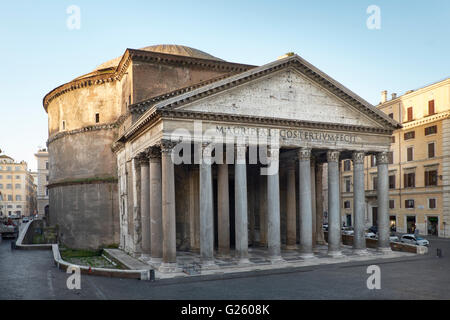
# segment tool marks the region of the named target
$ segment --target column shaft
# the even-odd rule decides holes
[[[203,155],[200,167],[200,184],[199,188],[200,202],[200,253],[203,264],[212,264],[214,259],[214,223],[212,178],[211,167],[211,151],[209,146],[203,146]]]
[[[260,175],[259,184],[259,195],[258,200],[259,198],[259,240],[260,246],[265,247],[267,246],[267,179],[264,175]]]
[[[174,165],[172,161],[171,156],[173,145],[167,142],[163,142],[161,147],[162,155],[162,213],[163,235],[163,263],[159,271],[172,271],[175,269],[176,261],[176,222],[175,199],[175,188]]]
[[[340,210],[339,178],[339,167],[338,163],[339,159],[339,151],[328,151],[327,155],[328,165],[328,254],[332,256],[342,256],[340,245],[341,241]]]
[[[161,166],[161,152],[159,147],[153,147],[150,156],[150,207],[151,229],[151,252],[152,262],[157,263],[161,262],[163,255],[163,250],[162,252],[163,245],[162,210],[162,189]]]
[[[300,248],[301,256],[305,258],[313,257],[312,244],[312,213],[311,190],[311,164],[310,166],[311,149],[307,148],[301,148],[298,153],[299,161],[299,187],[300,195],[299,193],[300,209]]]
[[[248,240],[247,211],[247,189],[246,166],[246,146],[241,145],[237,145],[236,149],[235,176],[235,240],[236,254],[241,263],[248,263]]]
[[[381,251],[385,251],[387,252],[391,251],[390,245],[389,232],[389,193],[388,170],[388,157],[386,152],[381,152],[377,154],[377,165],[378,169],[377,182],[378,215],[378,249]]]
[[[296,222],[296,188],[295,165],[295,161],[291,161],[287,166],[287,230],[286,249],[297,249],[296,242],[296,233],[297,229]]]
[[[316,242],[316,222],[317,224],[316,217],[316,198],[315,177],[315,161],[311,161],[311,170],[310,174],[311,186],[311,191],[312,221],[312,245],[314,249]]]
[[[315,177],[316,199],[316,238],[317,244],[323,245],[326,244],[324,237],[323,226],[323,169],[323,164],[317,164],[315,170]]]
[[[366,253],[365,224],[365,198],[364,175],[364,152],[353,152],[353,190],[354,198],[353,196],[354,205],[353,203],[354,217],[354,233],[353,248],[356,253]]]
[[[280,201],[279,178],[279,149],[270,149],[271,167],[276,169],[267,175],[267,236],[269,257],[273,263],[281,260],[281,251],[280,244],[281,246],[280,231]]]
[[[141,177],[141,221],[142,243],[142,259],[150,259],[151,248],[150,243],[151,243],[150,234],[151,227],[150,224],[150,214],[149,181],[150,183],[149,174],[149,165],[148,158],[147,154],[143,154],[140,159]]]
[[[224,255],[228,255],[230,248],[230,229],[229,206],[229,183],[228,168],[228,164],[224,163],[218,165],[218,227],[218,248],[219,254]]]

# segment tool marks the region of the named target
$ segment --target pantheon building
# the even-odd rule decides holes
[[[161,272],[175,270],[178,252],[187,251],[198,253],[204,266],[212,265],[216,256],[232,256],[245,265],[249,260],[249,247],[267,248],[267,257],[274,263],[281,260],[281,250],[295,250],[305,259],[313,257],[315,244],[325,244],[322,228],[325,201],[328,206],[328,253],[335,258],[341,255],[340,181],[339,168],[342,160],[353,160],[355,252],[363,254],[365,250],[365,199],[363,160],[366,155],[376,155],[378,169],[377,196],[378,204],[379,250],[389,252],[388,180],[388,156],[392,132],[401,126],[366,101],[297,55],[287,54],[261,67],[228,62],[192,48],[175,45],[159,45],[136,49],[127,49],[122,56],[102,64],[93,71],[56,88],[45,96],[43,103],[49,118],[48,148],[50,156],[50,223],[58,226],[59,241],[71,248],[97,248],[116,245],[131,254],[158,266]],[[322,171],[327,163],[327,198],[323,198]]]

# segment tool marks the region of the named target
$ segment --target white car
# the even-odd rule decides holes
[[[413,234],[406,234],[401,236],[401,240],[399,240],[403,243],[405,243],[423,246],[429,246],[429,241],[425,239],[420,237]]]
[[[375,239],[376,238],[376,234],[372,232],[366,232],[365,235],[366,239],[367,238]]]
[[[394,235],[390,235],[390,241],[395,242],[396,242],[400,241],[398,236]]]

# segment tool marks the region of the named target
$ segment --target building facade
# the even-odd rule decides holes
[[[39,149],[35,155],[37,162],[37,179],[36,183],[37,187],[37,214],[41,217],[46,216],[46,211],[48,214],[49,202],[48,184],[49,180],[49,155],[47,149]]]
[[[423,235],[433,235],[443,237],[450,237],[449,227],[450,217],[450,147],[446,147],[450,141],[450,78],[415,90],[411,90],[400,97],[393,93],[391,99],[387,100],[387,92],[383,90],[380,104],[376,107],[395,120],[402,124],[402,128],[394,131],[389,155],[389,210],[391,230],[404,233],[412,233],[417,232]],[[366,220],[366,227],[376,225],[378,212],[376,189],[377,183],[376,159],[367,155],[365,160]],[[353,180],[351,162],[344,162],[341,170],[342,204],[341,208],[342,218],[348,225],[352,225],[353,197]]]
[[[0,216],[6,217],[13,216],[17,216],[19,217],[31,215],[35,209],[36,200],[35,197],[36,188],[33,182],[33,178],[27,167],[27,163],[23,161],[17,162],[12,158],[5,155],[0,155]]]
[[[339,161],[347,159],[354,161],[358,184],[363,184],[364,174],[362,163],[365,154],[372,154],[378,158],[379,186],[378,191],[380,236],[379,249],[389,251],[388,182],[387,164],[392,132],[400,126],[397,122],[298,56],[290,54],[263,66],[258,67],[227,62],[192,48],[162,45],[137,50],[127,49],[123,56],[106,63],[98,71],[55,89],[44,98],[44,105],[49,115],[50,133],[48,144],[50,159],[50,218],[60,226],[60,238],[70,246],[87,247],[113,241],[126,251],[154,264],[163,272],[176,269],[176,250],[199,252],[204,265],[212,264],[215,256],[233,253],[242,263],[248,262],[248,246],[264,246],[271,261],[279,261],[281,247],[296,250],[305,258],[313,257],[313,245],[324,242],[322,230],[323,211],[322,168],[326,162],[328,169],[328,249],[331,256],[340,256],[340,222]],[[364,191],[357,196],[355,251],[363,252],[365,247],[364,226]]]

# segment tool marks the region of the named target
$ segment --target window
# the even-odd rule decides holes
[[[7,175],[7,179],[12,179],[12,176],[11,175]]]
[[[19,184],[15,184],[15,189],[21,189],[21,185]]]
[[[46,176],[46,180],[48,183],[49,179],[49,176],[47,174]]]
[[[8,195],[8,201],[13,201],[13,196],[12,195]]]
[[[410,199],[406,200],[405,201],[405,208],[414,208],[414,200]]]
[[[95,116],[95,122],[98,123],[100,122],[100,117],[99,113],[96,113]]]
[[[12,184],[7,184],[6,187],[6,189],[12,189]]]
[[[395,175],[390,175],[389,178],[389,189],[395,189]]]
[[[15,177],[16,179],[20,179],[20,176],[16,175]]]
[[[437,186],[437,181],[438,179],[437,170],[431,170],[429,171],[425,171],[425,186]]]
[[[377,190],[377,177],[373,177],[372,182],[373,180],[373,190]]]
[[[0,189],[3,189],[3,184],[0,184]]]
[[[426,127],[425,130],[425,135],[427,135],[436,134],[437,132],[437,127],[435,124],[434,126]]]
[[[46,167],[47,171],[49,168],[49,164],[50,163],[46,162]]]
[[[392,136],[391,139],[391,143],[395,143],[395,136]]]
[[[389,200],[389,209],[394,209],[395,207],[395,201],[393,200]]]
[[[407,150],[407,161],[413,161],[413,147],[408,147]]]
[[[393,113],[389,113],[388,115],[392,120],[394,117]]]
[[[376,156],[375,155],[371,155],[371,167],[375,167],[376,165]]]
[[[435,198],[431,198],[429,199],[428,200],[428,205],[429,209],[436,209],[436,200]]]
[[[404,140],[408,140],[416,138],[415,137],[415,131],[411,131],[404,134]]]
[[[428,100],[428,115],[432,115],[435,114],[435,109],[434,100],[430,100],[429,102]]]
[[[351,192],[351,183],[350,179],[345,179],[345,192]]]
[[[349,160],[345,160],[344,163],[344,171],[350,171],[351,169],[351,161]]]
[[[12,167],[8,166],[7,169],[7,171],[12,171]]]
[[[413,108],[411,107],[410,106],[407,110],[407,119],[408,123],[409,121],[413,121]]]
[[[62,122],[62,130],[66,130],[66,122],[64,119]]]
[[[21,201],[21,196],[20,195],[16,195],[16,201]]]
[[[349,209],[350,207],[350,201],[348,200],[346,201],[344,201],[344,208]]]
[[[435,143],[433,142],[434,143],[429,143],[428,146],[428,158],[434,158],[435,156]]]
[[[21,169],[21,167],[17,167],[16,165],[15,170],[16,171],[20,171]]]
[[[415,173],[413,172],[411,173],[405,173],[404,176],[404,187],[407,188],[411,188],[415,187]]]
[[[392,152],[388,152],[388,162],[389,164],[393,164],[393,152],[391,151]]]

